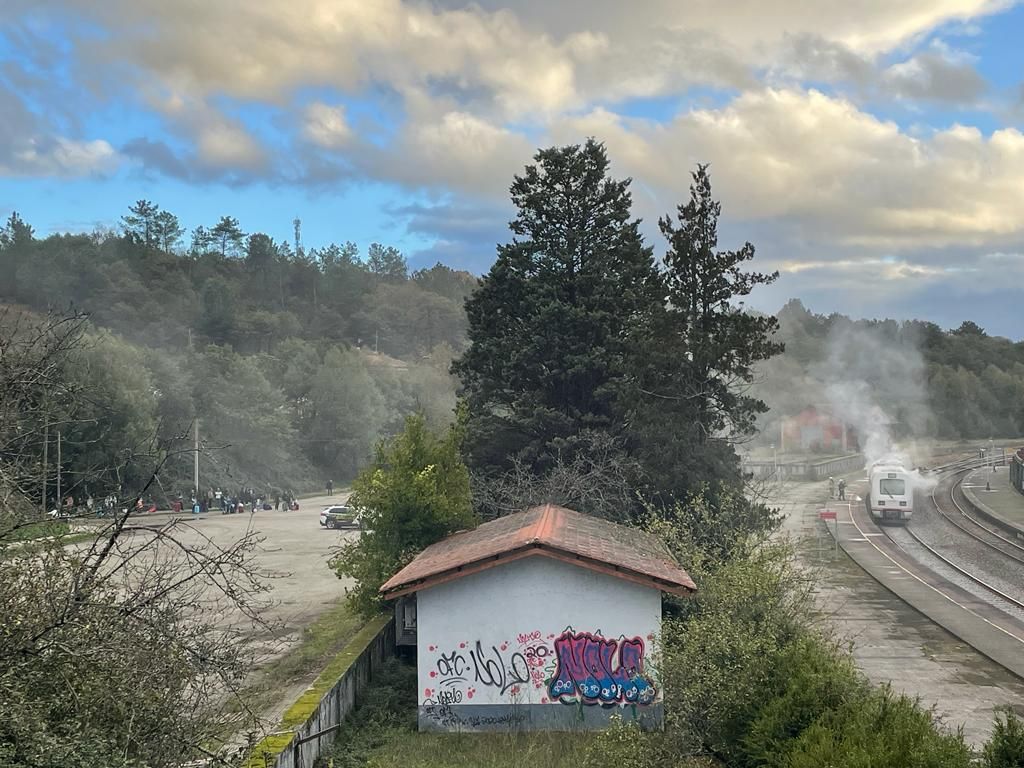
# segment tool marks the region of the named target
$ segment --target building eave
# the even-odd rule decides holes
[[[532,542],[527,545],[431,575],[419,580],[394,587],[381,593],[385,599],[393,599],[442,584],[531,556],[542,556],[667,593],[686,597],[696,591],[696,587],[662,579],[623,567],[550,546],[540,542]]]

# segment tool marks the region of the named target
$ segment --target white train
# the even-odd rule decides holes
[[[881,521],[890,521],[904,523],[910,520],[913,514],[914,500],[913,474],[904,465],[901,461],[894,459],[884,459],[875,463],[870,470],[868,492],[865,499],[867,509],[873,519]]]

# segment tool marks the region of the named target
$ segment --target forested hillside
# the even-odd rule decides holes
[[[373,243],[364,255],[351,243],[304,249],[296,233],[295,243],[277,242],[263,233],[245,233],[231,216],[194,231],[186,247],[177,217],[147,201],[137,201],[124,216],[122,231],[36,237],[30,224],[14,213],[0,232],[0,302],[17,307],[8,320],[27,310],[33,313],[78,311],[88,315],[85,348],[70,377],[100,379],[118,406],[116,420],[98,418],[92,428],[105,434],[67,434],[63,462],[70,481],[88,458],[93,466],[113,466],[118,462],[85,455],[101,444],[106,452],[140,451],[152,438],[192,445],[185,439],[195,416],[200,419],[205,481],[226,486],[271,484],[293,488],[350,479],[367,460],[377,439],[398,429],[407,413],[421,408],[433,422],[448,421],[455,403],[449,365],[465,344],[464,300],[478,282],[472,275],[439,265],[410,274],[404,257],[396,249]],[[191,486],[191,455],[174,456],[161,473],[165,486]]]
[[[778,434],[778,419],[796,413],[809,405],[824,404],[841,411],[860,401],[877,405],[893,423],[896,436],[932,436],[949,439],[1021,436],[1024,432],[1024,343],[987,335],[977,324],[967,320],[951,331],[926,321],[854,320],[840,314],[818,315],[807,310],[799,300],[793,299],[778,314],[780,339],[785,342],[785,353],[761,364],[758,391],[772,409],[762,418],[763,441],[774,440]]]

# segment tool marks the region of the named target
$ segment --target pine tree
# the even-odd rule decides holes
[[[625,350],[630,324],[652,304],[656,282],[650,247],[645,246],[631,213],[630,181],[610,179],[605,147],[591,138],[585,144],[542,150],[511,186],[511,197],[519,212],[510,224],[514,239],[499,247],[496,262],[466,305],[471,346],[453,368],[460,378],[470,411],[468,454],[476,468],[502,468],[514,457],[541,472],[555,454],[569,459],[588,430],[620,434]]]
[[[18,272],[20,267],[31,259],[30,253],[35,242],[33,228],[22,219],[16,211],[11,213],[4,227],[0,231],[0,274],[4,275],[0,283],[0,295],[12,298],[19,296],[19,283]]]
[[[754,257],[754,246],[747,242],[737,251],[719,251],[717,225],[722,205],[713,199],[706,165],[700,165],[694,173],[689,202],[678,207],[676,221],[664,216],[658,223],[669,244],[660,278],[666,299],[645,325],[634,348],[636,405],[633,421],[639,433],[637,443],[644,447],[644,466],[652,476],[671,479],[676,492],[696,480],[735,475],[736,463],[729,439],[753,434],[757,415],[768,410],[763,402],[747,393],[754,376],[754,364],[784,350],[773,337],[778,327],[777,319],[746,310],[743,299],[757,286],[771,284],[779,275],[742,271],[743,264]]]
[[[236,218],[224,215],[219,221],[209,232],[211,241],[216,244],[221,256],[226,257],[229,253],[235,255],[239,252],[245,237]]]
[[[159,244],[158,235],[160,227],[159,222],[160,210],[159,206],[147,200],[138,200],[135,204],[129,207],[129,214],[122,216],[122,225],[127,236],[149,247],[155,247]]]
[[[367,266],[370,272],[388,282],[403,282],[408,279],[408,267],[405,257],[396,249],[390,246],[386,247],[378,243],[372,243],[368,250]]]
[[[168,211],[160,211],[157,215],[155,221],[155,241],[164,252],[172,252],[178,245],[185,231],[176,216]]]

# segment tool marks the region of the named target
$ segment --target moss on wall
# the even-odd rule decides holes
[[[369,621],[329,663],[310,687],[284,713],[279,729],[289,733],[277,733],[267,736],[254,747],[250,757],[244,764],[244,768],[264,768],[273,764],[276,759],[293,741],[295,731],[307,722],[317,711],[322,699],[334,688],[392,619],[391,615],[381,615]]]

